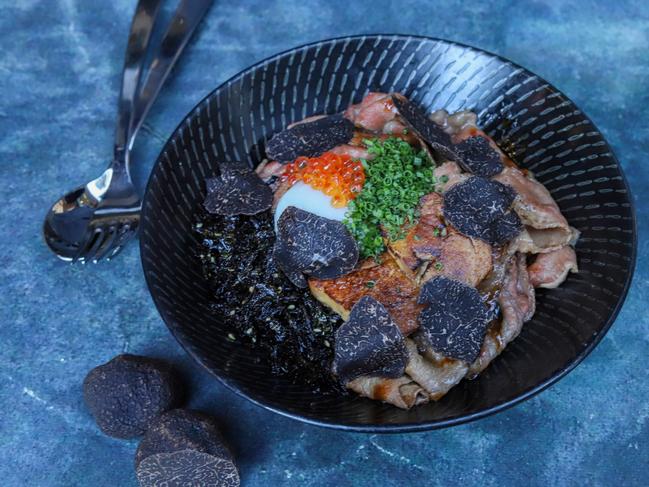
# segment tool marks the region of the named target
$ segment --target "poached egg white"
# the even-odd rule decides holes
[[[331,202],[331,197],[320,191],[301,181],[298,181],[282,195],[278,202],[274,216],[274,222],[276,232],[277,230],[277,223],[283,211],[290,206],[295,207],[319,216],[333,220],[339,221],[343,220],[347,211],[347,207],[335,208]]]

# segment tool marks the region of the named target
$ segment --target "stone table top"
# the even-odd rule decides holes
[[[644,0],[595,1],[543,0],[520,2],[504,0],[463,1],[217,0],[162,93],[136,143],[134,176],[141,190],[158,152],[177,124],[199,99],[238,71],[267,56],[310,41],[349,34],[384,32],[425,35],[463,42],[503,55],[543,76],[574,100],[604,133],[625,169],[637,204],[639,229],[638,265],[632,289],[616,323],[597,349],[560,383],[519,406],[480,421],[440,431],[385,436],[346,433],[309,426],[266,411],[233,394],[195,365],[182,351],[160,319],[145,286],[136,245],[130,245],[116,261],[96,266],[69,266],[52,257],[41,238],[41,224],[46,209],[62,192],[99,174],[111,155],[117,92],[128,28],[136,0],[93,2],[77,0],[0,0],[0,177],[2,237],[0,355],[0,483],[5,486],[136,486],[132,460],[137,443],[102,436],[83,404],[80,384],[89,369],[124,351],[170,359],[190,376],[193,394],[190,406],[212,413],[220,420],[236,454],[244,485],[483,485],[646,485],[649,474],[649,383],[643,362],[649,350],[649,241],[646,237],[649,220],[649,130],[649,4]]]

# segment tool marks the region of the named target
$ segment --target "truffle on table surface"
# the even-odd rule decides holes
[[[163,361],[135,355],[123,354],[116,357],[107,363],[91,370],[84,380],[83,393],[86,404],[101,430],[107,435],[125,439],[137,437],[145,433],[152,421],[165,411],[180,406],[183,398],[183,390],[178,377],[170,365]]]
[[[141,486],[194,485],[215,485],[231,487],[240,485],[239,475],[231,452],[226,445],[214,418],[201,412],[181,409],[175,409],[167,412],[151,425],[138,447],[135,458],[136,475]]]

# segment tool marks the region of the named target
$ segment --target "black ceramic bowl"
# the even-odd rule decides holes
[[[437,428],[473,420],[504,409],[534,395],[565,375],[584,359],[609,329],[625,298],[634,267],[636,231],[633,206],[622,170],[600,132],[566,96],[531,72],[493,54],[444,40],[396,35],[373,35],[330,40],[299,47],[261,62],[233,77],[200,102],[180,125],[162,151],[152,173],[144,201],[141,241],[143,267],[153,299],[168,327],[187,352],[232,390],[275,412],[318,425],[358,431],[411,431]],[[255,360],[255,352],[227,339],[228,325],[213,319],[208,307],[209,291],[195,254],[198,243],[191,230],[194,216],[204,198],[204,179],[218,174],[218,160],[240,160],[254,166],[264,158],[264,141],[288,124],[314,114],[338,112],[358,101],[369,91],[401,92],[430,111],[443,107],[450,111],[470,109],[478,113],[479,123],[522,167],[529,168],[554,196],[565,216],[582,234],[576,248],[581,272],[570,276],[560,289],[537,291],[537,313],[514,342],[475,380],[462,382],[441,400],[406,411],[364,398],[316,394],[310,388],[270,374],[268,366]]]

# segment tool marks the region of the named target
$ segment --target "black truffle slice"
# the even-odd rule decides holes
[[[297,271],[321,279],[334,279],[352,271],[357,263],[359,254],[356,242],[345,226],[341,222],[321,217],[295,207],[289,206],[281,215],[278,221],[278,234],[274,256],[277,260],[277,264],[287,275],[291,281]]]
[[[192,485],[208,485],[239,486],[239,475],[232,454],[226,445],[214,418],[196,411],[178,409],[167,412],[151,425],[138,447],[135,458],[136,474],[141,486]]]
[[[515,191],[510,187],[501,183],[477,176],[473,176],[461,183],[454,185],[444,196],[443,213],[445,218],[458,230],[467,236],[481,239],[493,245],[500,245],[518,233],[521,229],[520,221],[516,215],[509,211],[516,196]]]
[[[473,136],[463,141],[454,148],[460,157],[460,165],[467,171],[479,176],[486,177],[490,177],[494,176],[502,171],[504,167],[499,153],[495,150],[491,146],[488,140],[481,136]]]
[[[352,138],[354,127],[352,122],[339,114],[324,117],[311,122],[302,123],[278,133],[269,140],[266,147],[267,156],[271,159],[284,163],[292,161],[301,156],[310,157],[315,157],[339,145],[348,143]]]
[[[135,355],[123,354],[116,357],[107,363],[92,369],[83,382],[83,393],[86,404],[100,428],[105,434],[119,438],[133,438],[144,434],[152,421],[162,413],[181,404],[183,397],[183,391],[179,378],[170,365],[163,361]]]
[[[443,159],[455,161],[459,160],[459,157],[454,150],[450,136],[438,125],[427,117],[424,111],[419,107],[400,94],[393,94],[392,100],[399,113],[408,126],[412,130],[421,138],[429,144],[434,152],[440,155]]]
[[[301,288],[306,288],[308,284],[302,270],[298,269],[291,258],[285,244],[277,238],[273,248],[273,259],[277,266],[296,287]]]
[[[342,383],[346,383],[358,377],[367,375],[394,378],[401,377],[404,373],[408,358],[408,354],[402,333],[385,308],[379,301],[369,296],[364,296],[352,307],[349,319],[335,333],[335,356],[333,364],[333,373],[338,376]]]
[[[214,457],[208,454],[187,450],[173,453],[162,453],[151,456],[142,461],[136,472],[138,482],[141,487],[209,486],[230,487],[238,487],[240,483],[239,475],[234,464],[222,458]]]
[[[502,245],[513,239],[521,232],[523,226],[519,217],[515,211],[511,210],[504,214],[501,218],[496,221],[494,225],[492,234],[493,240],[497,245]]]
[[[250,167],[248,167],[245,163],[238,161],[221,161],[219,165],[220,174],[226,174],[231,175],[235,173],[241,174],[245,174],[251,171]]]
[[[222,164],[220,176],[206,180],[207,195],[204,202],[204,206],[208,212],[221,215],[251,215],[259,213],[270,208],[273,200],[273,193],[270,187],[265,184],[253,170],[231,163]]]
[[[433,349],[447,357],[456,359],[471,363],[476,359],[480,351],[490,319],[488,311],[476,289],[458,281],[453,280],[443,276],[438,276],[426,282],[422,289],[417,303],[427,305],[419,315],[420,331],[430,344]]]

